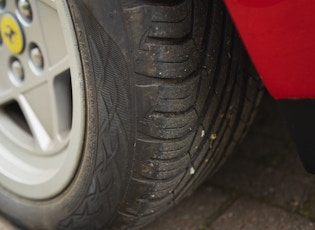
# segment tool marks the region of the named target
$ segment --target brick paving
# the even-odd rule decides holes
[[[288,229],[315,230],[315,176],[306,173],[302,167],[284,121],[275,103],[269,96],[265,96],[260,110],[254,123],[247,136],[234,154],[216,174],[208,178],[192,195],[160,217],[142,230],[236,230],[240,229],[245,230],[273,230]],[[0,230],[14,230],[12,226],[0,218]]]

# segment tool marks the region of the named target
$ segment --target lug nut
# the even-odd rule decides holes
[[[14,60],[13,62],[12,60],[11,66],[11,70],[13,77],[13,78],[16,83],[20,83],[24,81],[24,72],[22,64],[18,60]]]
[[[42,54],[40,50],[36,45],[35,47],[31,48],[30,52],[30,56],[33,63],[36,67],[42,69],[44,64],[43,58]]]
[[[18,3],[18,9],[20,13],[23,17],[25,19],[29,21],[33,20],[32,19],[32,11],[31,6],[28,0],[18,0],[17,5]]]

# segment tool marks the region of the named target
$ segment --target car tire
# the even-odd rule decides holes
[[[73,111],[72,117],[80,116],[84,124],[78,132],[78,146],[76,162],[70,178],[52,194],[34,196],[27,194],[27,188],[17,191],[1,183],[0,192],[0,211],[6,217],[22,228],[37,229],[129,229],[142,227],[191,193],[205,178],[208,174],[216,171],[239,142],[253,119],[263,92],[263,87],[246,53],[221,1],[193,0],[169,1],[149,0],[126,1],[102,0],[69,0],[57,2],[56,11],[60,17],[61,25],[65,27],[64,34],[74,39],[66,39],[66,47],[71,46],[70,54],[77,59],[77,64],[69,67],[78,75],[71,74],[72,92],[78,91],[80,95],[73,95],[83,109]],[[32,5],[42,1],[29,0]],[[0,108],[4,107],[0,93]]]

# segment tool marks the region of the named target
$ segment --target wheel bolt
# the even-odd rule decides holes
[[[32,21],[32,11],[31,6],[28,0],[18,0],[18,9],[21,15],[26,19],[30,21],[31,19]]]
[[[14,79],[15,82],[20,83],[24,81],[24,72],[22,64],[18,60],[14,60],[13,62],[12,60],[11,67],[11,71],[13,75]]]
[[[31,48],[30,52],[30,56],[32,61],[35,66],[42,69],[44,63],[42,54],[40,50],[36,45],[35,47]]]

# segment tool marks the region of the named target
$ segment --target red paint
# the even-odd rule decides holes
[[[315,98],[315,0],[225,0],[226,4],[250,55],[265,85],[270,93],[277,99],[288,98]]]

